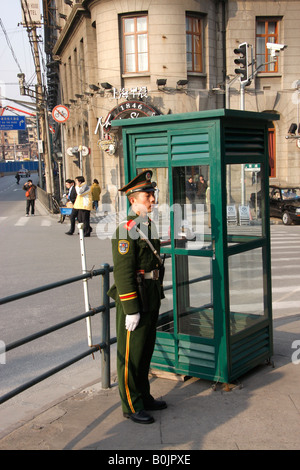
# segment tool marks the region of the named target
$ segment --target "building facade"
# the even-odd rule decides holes
[[[161,114],[182,113],[227,107],[240,110],[240,82],[237,78],[234,49],[244,42],[248,44],[249,61],[253,55],[254,67],[249,67],[249,73],[253,73],[249,86],[245,87],[245,110],[280,114],[280,120],[270,125],[269,139],[270,157],[270,175],[275,182],[300,183],[299,149],[297,135],[287,135],[292,123],[299,125],[299,104],[300,66],[296,51],[299,26],[300,1],[162,0],[53,0],[57,29],[57,38],[53,47],[51,61],[59,65],[59,92],[56,104],[65,105],[69,111],[69,118],[61,124],[55,122],[61,141],[65,178],[73,178],[81,171],[90,184],[95,177],[100,181],[103,197],[113,202],[117,188],[124,184],[122,140],[121,132],[111,126],[112,120],[136,118]],[[276,43],[288,46],[272,59],[266,43]],[[71,154],[75,147],[85,150],[79,154]]]

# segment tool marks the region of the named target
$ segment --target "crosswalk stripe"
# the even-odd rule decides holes
[[[15,224],[15,226],[24,226],[28,223],[29,217],[21,217]]]
[[[51,226],[52,222],[51,224],[51,220],[45,219],[43,219],[41,223],[41,226],[47,227]]]

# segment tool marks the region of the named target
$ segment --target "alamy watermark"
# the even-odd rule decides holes
[[[0,340],[0,365],[5,364],[6,364],[6,346],[4,341]]]
[[[205,213],[204,208],[204,204],[196,204],[192,208],[191,204],[175,204],[171,206],[167,204],[162,204],[153,208],[150,217],[154,224],[151,224],[151,238],[170,239],[171,218],[173,220],[174,234],[174,239],[184,239],[200,242],[204,242]],[[103,240],[108,238],[111,239],[115,236],[116,230],[119,226],[119,235],[123,238],[128,238],[137,239],[139,235],[133,226],[126,225],[127,220],[126,215],[126,211],[118,211],[120,212],[111,211],[110,205],[105,216],[99,221],[96,227],[96,232],[99,239]],[[145,225],[145,218],[138,216],[135,220],[136,225],[141,226]],[[102,210],[107,209],[103,206]],[[148,213],[145,209],[144,213]]]
[[[292,349],[296,349],[295,350],[291,356],[292,362],[294,365],[299,365],[300,363],[300,340],[294,340],[291,347]]]

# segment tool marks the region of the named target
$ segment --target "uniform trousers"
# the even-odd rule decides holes
[[[141,314],[140,322],[135,330],[130,333],[125,327],[125,315],[122,307],[119,301],[116,301],[116,308],[117,316],[116,320],[117,328],[117,366],[119,390],[123,412],[128,413],[135,413],[144,409],[147,403],[151,402],[153,398],[150,393],[149,372],[150,364],[155,344],[156,332],[156,325],[158,317],[158,311],[154,311]]]

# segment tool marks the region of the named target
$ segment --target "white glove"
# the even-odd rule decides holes
[[[125,322],[125,326],[128,331],[134,331],[137,326],[138,326],[140,319],[140,313],[135,313],[137,314],[126,315]]]

